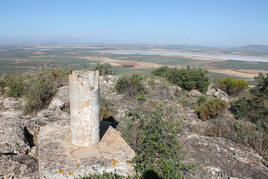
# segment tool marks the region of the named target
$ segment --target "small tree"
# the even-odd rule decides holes
[[[243,90],[248,87],[248,82],[244,80],[239,80],[229,77],[226,78],[218,79],[217,84],[219,87],[221,89],[227,93],[229,95],[236,95],[238,94]]]

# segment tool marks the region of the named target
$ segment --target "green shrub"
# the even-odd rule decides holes
[[[258,120],[260,120],[264,118],[265,111],[265,107],[263,102],[261,99],[257,98],[249,98],[243,97],[231,103],[230,111],[234,114],[237,119],[243,119],[247,120],[256,124]]]
[[[55,82],[53,83],[56,84],[57,87],[62,87],[60,86],[68,85],[68,72],[58,69],[55,69],[47,71],[43,72],[40,72],[45,76],[50,80]]]
[[[7,81],[8,75],[0,75],[0,88],[2,89],[6,87],[7,83]]]
[[[162,67],[157,68],[152,71],[152,74],[156,76],[166,77],[166,76],[169,72],[169,71],[172,69],[166,66],[162,66]]]
[[[112,68],[111,64],[107,63],[102,63],[104,64],[97,63],[95,67],[94,68],[95,72],[96,71],[98,70],[100,75],[102,76],[113,75],[114,73],[113,69]]]
[[[206,100],[202,99],[202,102],[204,103],[198,102],[200,103],[198,107],[197,106],[196,111],[199,116],[201,120],[205,120],[209,119],[214,118],[224,113],[227,107],[227,103],[224,101],[220,99],[216,98],[211,98]]]
[[[268,113],[267,106],[265,106],[265,102],[267,102],[268,94],[268,74],[265,75],[261,73],[256,77],[254,83],[255,81],[256,86],[250,90],[251,96],[247,98],[245,97],[239,99],[231,103],[230,111],[233,113],[236,118],[237,119],[241,119],[246,120],[253,123],[257,126],[258,133],[262,133],[262,138],[257,140],[261,142],[261,143],[258,148],[254,145],[251,146],[258,151],[267,161],[268,159]],[[240,131],[241,136],[242,135],[247,135],[249,131],[245,128],[244,133]],[[268,163],[265,164],[268,166]]]
[[[256,87],[255,87],[249,91],[254,95],[254,96],[263,98],[267,99],[268,97],[268,74],[267,72],[266,76],[262,73],[260,73],[256,78],[255,76],[255,81]]]
[[[25,93],[24,97],[26,102],[23,106],[23,109],[25,113],[29,113],[33,111],[37,111],[48,105],[51,99],[54,95],[56,93],[57,87],[53,80],[49,78],[47,78],[47,76],[41,73],[40,74],[36,74],[31,80],[30,83],[31,83],[28,87],[26,92]]]
[[[50,101],[50,100],[55,93],[57,88],[67,84],[68,80],[68,74],[62,70],[54,69],[53,70],[38,72],[26,73],[22,73],[14,75],[9,75],[1,76],[0,81],[1,88],[7,96],[14,97],[22,97],[26,100],[22,106],[24,112],[28,113],[39,110],[46,106]]]
[[[157,109],[154,111],[139,112],[133,111],[134,112],[129,112],[120,127],[119,127],[124,137],[131,146],[136,152],[136,156],[134,160],[135,165],[135,169],[139,176],[143,175],[147,172],[156,173],[159,177],[164,178],[175,178],[173,179],[181,178],[189,168],[183,163],[184,154],[182,146],[178,140],[177,134],[179,133],[179,126],[181,125],[176,122],[164,120],[161,112]]]
[[[5,86],[6,84],[6,89],[5,94],[6,92],[7,96],[12,97],[21,97],[23,95],[25,88],[24,80],[23,75],[12,75],[8,76],[5,83],[6,83]]]
[[[200,92],[204,92],[207,90],[209,83],[207,76],[206,78],[207,71],[205,71],[201,69],[190,68],[190,67],[178,69],[178,68],[161,67],[156,69],[152,72],[152,73],[157,76],[160,76],[165,78],[171,83],[177,85],[186,90],[191,90],[196,89],[200,91]]]
[[[218,80],[217,82],[217,86],[224,91],[229,95],[236,95],[238,94],[243,90],[248,87],[248,82],[244,80],[239,80],[229,77],[225,78],[223,78]]]
[[[197,106],[199,106],[206,102],[208,99],[208,97],[204,96],[199,96],[197,100]]]
[[[145,93],[145,88],[142,82],[142,76],[139,74],[133,74],[129,75],[125,75],[119,78],[117,81],[115,85],[115,89],[118,93],[122,93],[130,96],[134,96],[136,95]]]

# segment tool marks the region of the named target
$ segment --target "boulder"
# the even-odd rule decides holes
[[[231,101],[230,100],[227,94],[223,91],[219,89],[215,89],[210,86],[209,87],[206,94],[210,96],[216,97],[223,100],[227,102]]]
[[[202,96],[202,93],[198,92],[200,91],[195,90],[191,90],[189,93],[190,96],[195,97]]]
[[[67,106],[69,102],[69,86],[64,86],[60,88],[59,87],[58,91],[51,101],[48,107],[48,109],[56,109],[60,110]]]

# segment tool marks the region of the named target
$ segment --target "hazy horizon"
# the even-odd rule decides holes
[[[101,1],[71,0],[67,1],[61,0],[56,1],[48,0],[44,1],[28,0],[21,1],[17,0],[3,0],[0,4],[0,23],[2,24],[0,30],[0,44],[14,45],[19,44],[77,44],[104,43],[127,44],[192,45],[210,47],[232,47],[248,45],[268,45],[268,23],[266,23],[268,16],[267,10],[268,6],[268,1],[262,0],[250,1],[252,0],[240,0],[234,1],[230,0],[220,1],[206,0],[200,1],[188,0],[176,1],[172,0],[162,1],[135,1],[131,2],[123,1]]]

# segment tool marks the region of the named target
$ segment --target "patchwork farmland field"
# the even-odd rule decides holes
[[[0,47],[0,73],[17,73],[31,71],[60,68],[66,70],[92,68],[97,63],[109,63],[116,68],[117,73],[122,73],[132,71],[149,71],[162,65],[178,67],[183,67],[190,66],[207,69],[211,77],[215,78],[227,75],[250,79],[257,75],[260,72],[268,73],[268,56],[251,56],[250,55],[236,56],[228,54],[228,52],[215,51],[211,51],[204,49],[199,50],[198,53],[192,49],[178,48],[175,50],[170,47],[162,47],[158,49],[155,47],[140,46],[106,45],[92,45],[90,46],[44,46],[22,47],[18,46],[14,47]],[[255,57],[257,59],[261,59],[261,62],[253,61]],[[234,58],[240,60],[233,60],[227,58]],[[226,59],[222,58],[226,56]],[[250,61],[245,60],[250,59]]]

